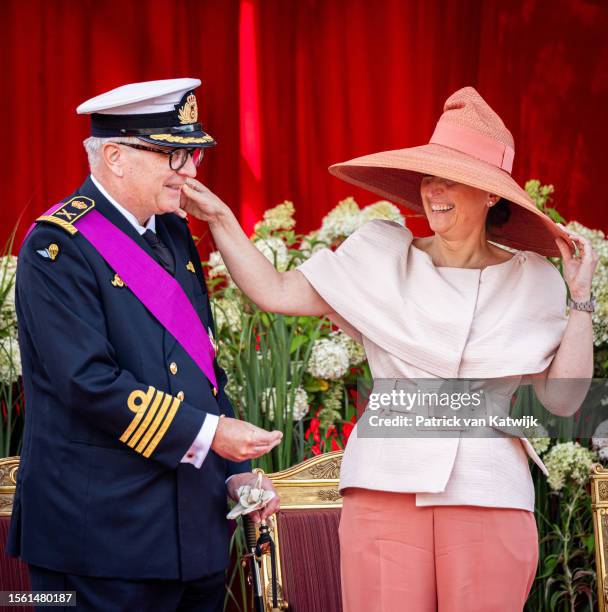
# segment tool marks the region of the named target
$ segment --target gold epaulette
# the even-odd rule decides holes
[[[59,226],[71,235],[75,235],[78,231],[74,224],[79,219],[95,207],[94,200],[84,196],[75,196],[61,206],[52,215],[43,215],[36,219],[36,223],[44,222],[53,224]]]

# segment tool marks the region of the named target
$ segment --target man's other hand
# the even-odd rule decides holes
[[[272,491],[276,494],[268,503],[268,504],[259,510],[252,512],[247,516],[256,523],[267,518],[278,511],[280,507],[280,499],[271,481],[268,477],[264,476],[261,483],[261,489]],[[229,496],[233,501],[238,502],[238,490],[241,486],[248,485],[255,486],[258,476],[257,474],[250,472],[247,472],[234,475],[228,480],[227,487],[227,491]]]
[[[259,457],[267,453],[280,443],[283,436],[282,432],[276,430],[269,432],[250,423],[233,418],[221,417],[219,421],[211,447],[216,453],[226,459],[238,462]]]

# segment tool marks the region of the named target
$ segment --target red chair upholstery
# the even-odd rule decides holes
[[[284,596],[292,612],[341,612],[342,606],[340,583],[340,573],[338,529],[341,509],[315,509],[313,510],[286,510],[279,513],[277,522],[279,538],[281,545],[281,558]]]
[[[294,612],[341,612],[340,557],[338,531],[342,502],[338,489],[339,472],[342,458],[342,450],[315,457],[286,470],[268,475],[281,498],[281,509],[276,518],[276,525],[271,534],[275,542],[278,560],[277,575],[278,581],[279,607]],[[269,555],[264,555],[262,562],[262,579],[267,609],[271,609],[271,572]]]
[[[0,591],[30,591],[30,586],[27,565],[20,560],[8,556],[5,551],[12,507],[12,499],[14,494],[16,473],[18,468],[18,457],[0,458]],[[12,611],[30,611],[34,608],[27,606],[6,608]]]

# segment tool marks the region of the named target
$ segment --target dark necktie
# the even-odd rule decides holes
[[[175,263],[171,252],[168,248],[151,229],[147,229],[143,235],[143,237],[150,246],[158,263],[170,274],[174,276],[175,270]]]

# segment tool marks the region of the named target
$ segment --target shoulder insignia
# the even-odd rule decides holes
[[[192,262],[193,261],[188,261],[186,268],[187,270],[194,274],[196,273],[194,265]]]
[[[36,251],[40,256],[51,261],[55,261],[59,253],[59,248],[57,244],[52,243],[47,247]]]
[[[75,235],[78,231],[74,224],[79,219],[94,208],[95,204],[93,200],[84,196],[76,196],[63,204],[52,215],[44,215],[35,220],[37,223],[42,222],[54,224],[62,228],[71,235]]]

